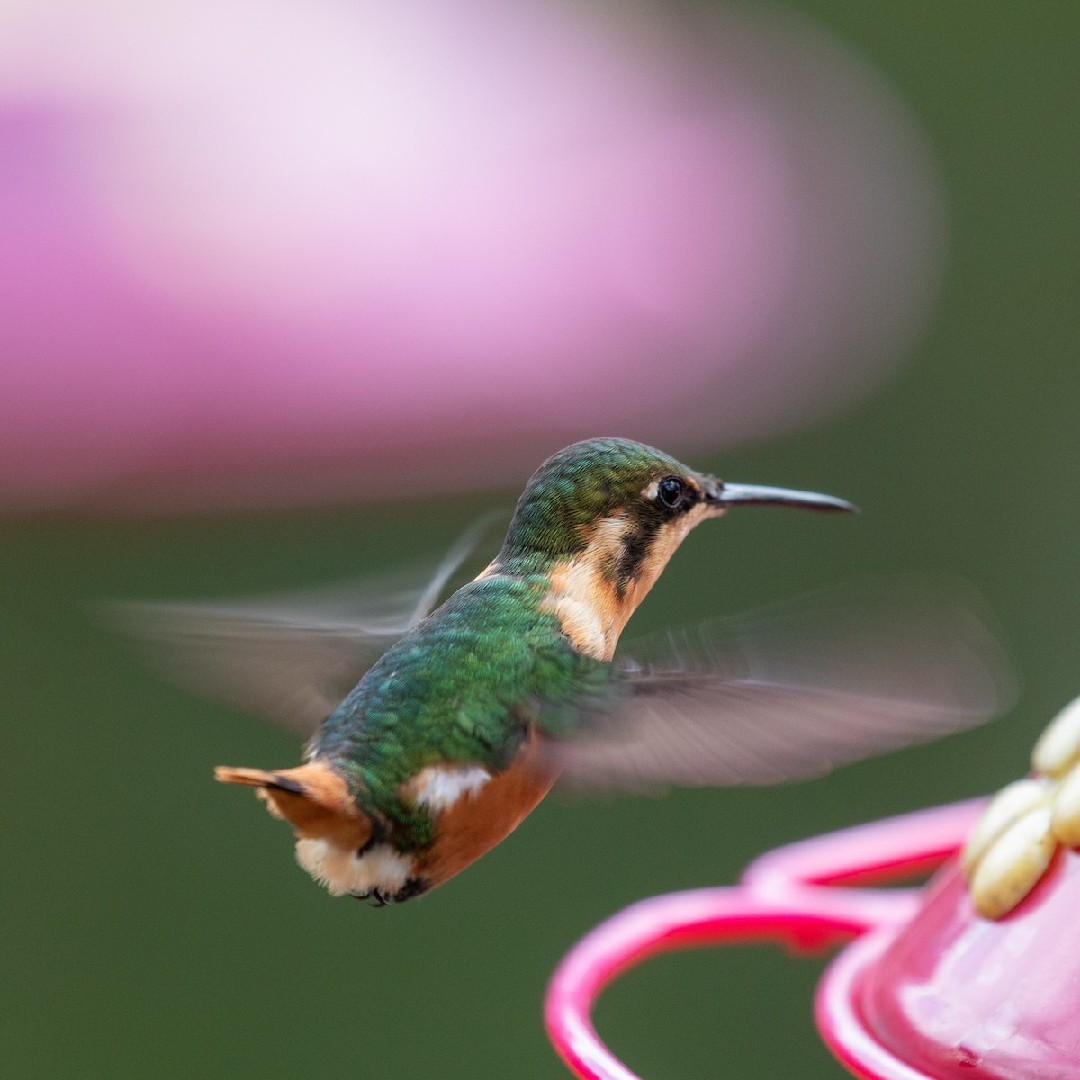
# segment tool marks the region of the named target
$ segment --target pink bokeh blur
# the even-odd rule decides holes
[[[935,289],[943,232],[934,170],[908,114],[870,67],[809,25],[759,13],[666,12],[642,5],[584,6],[564,0],[402,0],[394,5],[326,0],[163,0],[150,6],[118,0],[83,8],[48,0],[17,0],[0,14],[0,506],[217,507],[298,503],[517,482],[558,445],[593,434],[632,435],[673,449],[710,448],[808,423],[875,387],[909,347]]]

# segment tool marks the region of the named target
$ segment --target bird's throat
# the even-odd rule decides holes
[[[581,552],[553,564],[549,572],[550,587],[541,604],[541,609],[557,615],[564,632],[579,651],[600,660],[610,660],[626,623],[659,577],[671,556],[688,533],[706,514],[688,514],[677,522],[650,529],[647,524],[622,514],[602,519],[589,527],[588,541]]]

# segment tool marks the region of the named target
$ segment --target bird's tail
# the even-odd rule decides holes
[[[371,820],[356,807],[343,778],[327,765],[317,760],[298,767],[282,770],[265,770],[249,768],[220,766],[215,769],[215,777],[219,782],[254,787],[272,815],[291,823],[298,836],[307,839],[324,839],[345,850],[358,850],[366,844],[372,835]]]

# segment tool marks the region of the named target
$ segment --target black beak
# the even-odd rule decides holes
[[[707,503],[725,507],[743,505],[763,505],[799,507],[822,512],[835,512],[854,513],[859,511],[855,505],[845,500],[824,494],[766,486],[738,484],[715,481],[704,488]]]

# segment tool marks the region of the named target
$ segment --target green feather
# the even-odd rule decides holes
[[[576,702],[604,691],[616,675],[613,667],[577,652],[562,633],[556,616],[537,610],[549,584],[544,573],[525,577],[492,576],[466,585],[392,648],[374,666],[322,726],[312,752],[332,761],[346,776],[358,807],[391,819],[395,826],[395,841],[404,848],[430,843],[433,824],[424,808],[404,803],[399,787],[425,767],[437,763],[477,764],[495,771],[507,766],[521,746],[530,721],[551,732],[573,726]]]

